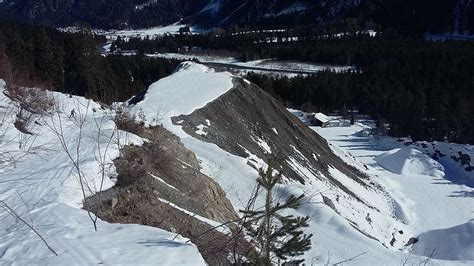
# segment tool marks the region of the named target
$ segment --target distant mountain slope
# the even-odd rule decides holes
[[[0,17],[23,22],[47,24],[57,26],[63,26],[84,22],[99,28],[123,28],[127,27],[140,28],[174,23],[183,18],[189,23],[213,26],[248,26],[271,27],[291,27],[296,25],[317,24],[341,20],[348,18],[354,18],[362,25],[368,22],[374,22],[381,25],[409,31],[424,32],[428,31],[437,33],[454,32],[461,33],[474,32],[474,6],[471,1],[465,0],[432,1],[426,0],[411,1],[395,0],[322,0],[315,1],[307,0],[142,0],[85,0],[81,1],[73,0],[54,1],[50,0],[2,0],[0,4]]]
[[[413,1],[391,0],[320,0],[316,1],[304,0],[188,0],[86,0],[82,1],[74,0],[53,1],[49,0],[2,0],[0,4],[0,18],[32,23],[39,23],[57,26],[64,26],[84,22],[99,28],[124,28],[128,27],[139,28],[170,24],[183,19],[188,23],[212,26],[248,26],[271,27],[291,27],[296,25],[315,24],[336,21],[348,18],[355,18],[362,25],[367,22],[375,22],[384,26],[410,31],[423,32],[429,31],[438,33],[453,32],[459,33],[474,32],[474,6],[471,1],[465,0],[432,1],[426,0]]]
[[[116,28],[133,27],[140,28],[161,25],[165,25],[173,23],[188,15],[201,10],[207,2],[207,0],[195,0],[191,1],[175,0],[63,0],[59,1],[45,0],[4,0],[0,2],[0,18],[9,19],[28,23],[45,24],[57,26],[66,26],[81,22],[85,22],[97,28]]]
[[[301,0],[258,0],[254,1],[240,0],[235,1],[227,0],[212,0],[206,7],[194,16],[194,21],[205,24],[207,23],[227,26],[230,25],[250,25],[254,26],[259,25],[277,25],[281,27],[291,26],[299,24],[318,23],[328,21],[345,16],[351,9],[359,4],[359,1],[347,0],[341,0],[331,1],[323,0],[319,1]]]
[[[246,1],[214,0],[196,15],[198,22],[225,25],[277,25],[282,27],[300,24],[329,22],[347,18],[356,18],[362,23],[372,21],[385,26],[410,31],[424,32],[428,31],[437,32],[456,32],[474,31],[474,22],[472,18],[474,5],[469,1],[462,0],[434,1],[423,0],[415,1],[389,0],[338,0],[334,1],[322,0],[318,1],[298,0],[266,0]]]

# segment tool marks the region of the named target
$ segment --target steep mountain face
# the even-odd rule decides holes
[[[94,27],[101,28],[112,28],[135,27],[139,28],[162,25],[167,25],[178,21],[182,18],[188,15],[198,11],[207,3],[207,0],[188,1],[174,0],[120,0],[116,1],[104,0],[64,0],[58,1],[46,0],[24,0],[20,1],[12,0],[4,0],[0,2],[0,17],[13,20],[30,23],[45,24],[59,26],[66,26],[81,22],[85,22]]]

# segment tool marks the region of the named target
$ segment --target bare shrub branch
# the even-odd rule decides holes
[[[52,248],[41,234],[34,228],[32,222],[31,224],[29,223],[25,220],[8,205],[5,201],[1,200],[0,201],[0,206],[6,210],[9,214],[20,221],[33,231],[42,241],[44,244],[49,250],[52,253],[56,256],[58,255],[56,251]]]

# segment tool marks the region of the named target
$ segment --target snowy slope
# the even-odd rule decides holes
[[[308,232],[314,233],[313,248],[304,255],[307,263],[336,263],[357,256],[353,263],[359,265],[378,264],[388,265],[397,264],[409,255],[420,262],[426,258],[408,254],[408,249],[404,248],[405,241],[422,231],[413,222],[419,209],[411,211],[412,205],[407,206],[391,193],[396,190],[396,186],[390,186],[381,192],[361,186],[334,168],[329,170],[332,176],[353,190],[361,199],[375,206],[372,210],[361,202],[353,201],[332,185],[321,181],[311,169],[307,169],[295,160],[294,166],[308,183],[304,185],[293,181],[286,182],[276,189],[275,194],[283,198],[291,194],[305,193],[311,200],[297,211],[301,215],[309,215],[311,220]],[[127,108],[148,124],[162,123],[165,127],[179,137],[186,147],[195,153],[201,163],[202,172],[217,181],[224,190],[236,210],[241,209],[252,192],[258,173],[253,164],[262,165],[264,161],[251,153],[245,158],[233,155],[214,144],[202,141],[187,134],[181,127],[179,120],[173,125],[172,118],[181,114],[188,114],[206,105],[232,89],[232,75],[226,72],[218,73],[201,65],[188,62],[181,66],[174,74],[151,85],[143,100]],[[340,197],[340,203],[336,202],[339,213],[323,203],[323,195],[335,201]],[[374,172],[370,172],[372,179],[379,181],[379,177]],[[356,168],[363,168],[363,164],[357,160]],[[392,247],[389,242],[393,238],[397,239]],[[360,230],[369,233],[370,237],[363,234]],[[412,188],[421,188],[418,184]],[[264,150],[266,146],[260,141]],[[467,221],[458,216],[459,220]],[[341,151],[340,156],[346,156]]]
[[[98,264],[164,264],[172,265],[181,264],[193,265],[205,263],[196,247],[180,237],[175,238],[175,234],[154,228],[136,225],[110,224],[99,220],[95,231],[86,211],[81,209],[84,196],[80,188],[79,177],[63,148],[56,133],[62,131],[64,147],[68,148],[72,157],[80,163],[84,183],[88,188],[85,194],[89,195],[95,191],[104,190],[114,185],[112,180],[115,175],[112,159],[119,156],[119,146],[131,143],[140,144],[144,141],[133,135],[116,130],[113,121],[113,112],[103,108],[98,104],[79,97],[69,97],[63,94],[42,92],[55,102],[54,110],[42,116],[34,115],[28,128],[34,135],[21,133],[13,125],[20,106],[0,93],[0,194],[0,199],[38,231],[59,255],[55,257],[34,233],[18,219],[13,218],[10,211],[0,202],[0,265],[19,264],[85,265]],[[0,80],[0,91],[4,91],[5,83]],[[105,179],[99,178],[104,168]],[[71,109],[75,109],[75,115],[70,117]],[[83,121],[82,128],[78,125]]]
[[[181,64],[172,76],[164,78],[151,85],[146,94],[144,100],[140,102],[132,109],[139,118],[142,112],[146,118],[144,122],[150,125],[157,124],[163,124],[168,127],[172,127],[171,118],[183,114],[190,114],[195,110],[204,106],[232,88],[232,83],[231,74],[226,72],[221,73],[217,73],[203,65],[197,64],[190,62],[186,62]],[[180,131],[173,130],[172,133],[180,133]],[[179,136],[183,134],[176,134]]]
[[[327,139],[332,145],[334,152],[351,164],[361,169],[365,169],[368,174],[387,191],[398,207],[398,216],[403,217],[409,227],[413,228],[419,237],[419,242],[412,247],[413,254],[432,257],[444,261],[438,261],[443,264],[450,264],[464,262],[471,265],[474,252],[474,238],[472,234],[472,222],[474,206],[473,188],[468,186],[463,178],[472,178],[473,172],[464,172],[464,176],[459,174],[462,168],[453,164],[447,155],[438,162],[423,154],[420,145],[414,144],[409,147],[389,137],[379,138],[365,136],[362,132],[371,126],[359,123],[350,127],[322,128],[316,127],[312,128]],[[461,145],[437,143],[435,146],[447,154],[450,149],[453,154]],[[468,145],[461,150],[471,150]]]

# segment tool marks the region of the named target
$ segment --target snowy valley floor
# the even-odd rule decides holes
[[[392,138],[387,137],[379,139],[361,134],[369,127],[362,124],[349,127],[339,127],[329,128],[311,127],[329,141],[335,153],[344,158],[347,163],[367,167],[366,172],[389,193],[398,205],[399,212],[397,216],[403,219],[419,236],[419,242],[413,246],[412,253],[427,256],[433,254],[434,258],[441,259],[440,264],[450,264],[455,262],[449,260],[474,260],[474,188],[463,184],[470,184],[474,178],[474,172],[466,172],[459,166],[453,166],[454,162],[449,158],[442,160],[440,164],[418,151],[415,145],[408,147]],[[443,153],[449,155],[460,150],[470,152],[471,158],[474,151],[472,146],[441,143],[436,144]]]

